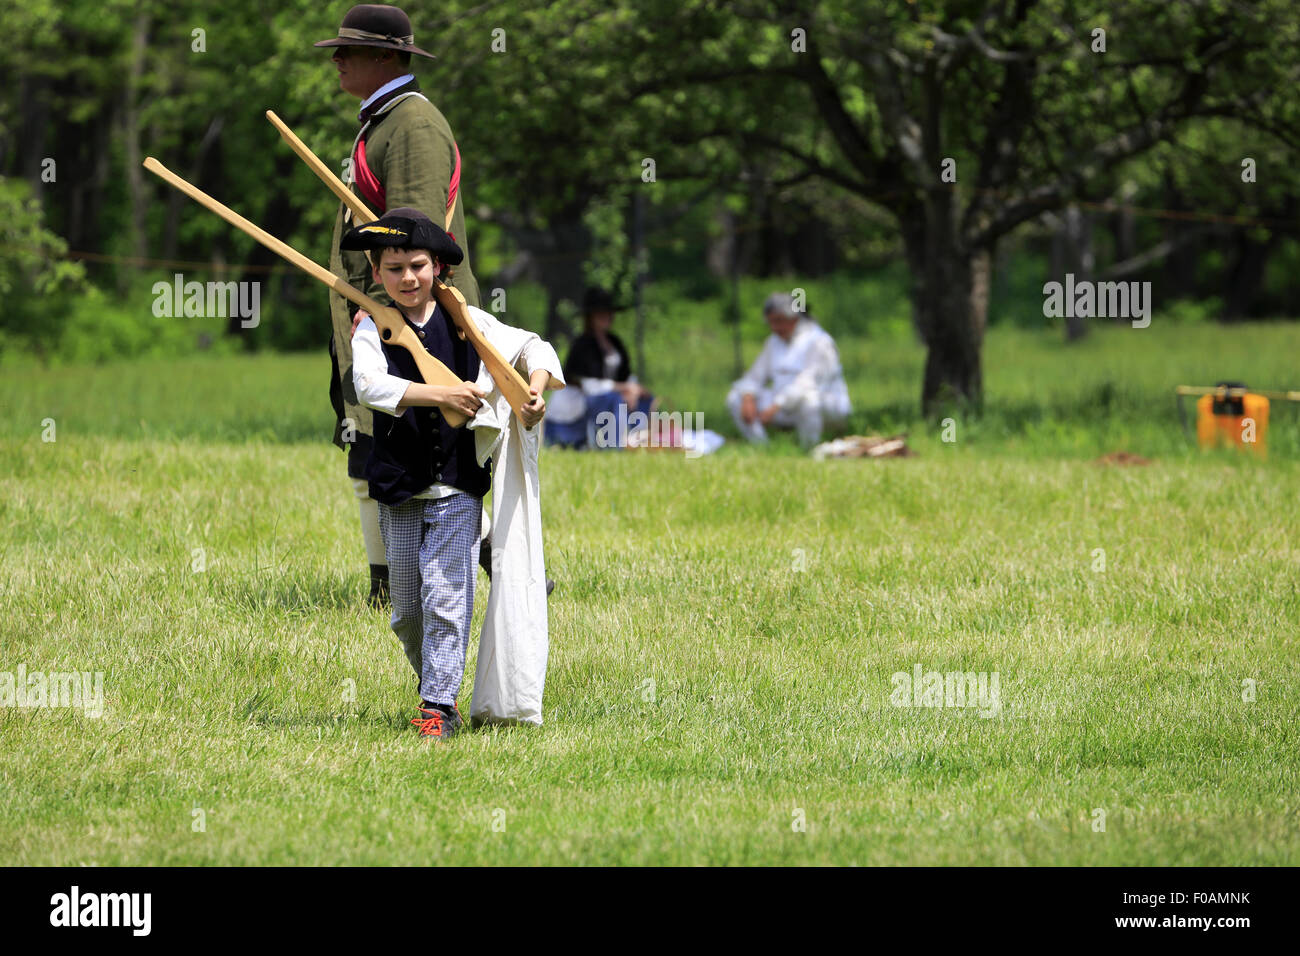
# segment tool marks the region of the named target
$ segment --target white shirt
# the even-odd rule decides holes
[[[371,104],[387,93],[390,92],[411,81],[415,78],[413,73],[407,73],[383,85],[361,103],[360,110],[364,110]]]
[[[835,415],[849,414],[849,398],[835,344],[831,336],[813,320],[804,318],[799,320],[788,343],[775,333],[770,335],[756,360],[737,384],[739,391],[756,395],[767,389],[771,390],[774,405],[783,412],[807,401],[814,401]]]
[[[401,416],[398,407],[411,381],[389,373],[378,330],[372,318],[368,316],[359,325],[352,339],[353,367],[353,382],[359,403],[371,409],[395,417]],[[563,383],[553,348],[542,340],[534,336],[524,346],[520,361],[525,367],[524,377],[529,380],[534,370],[544,367],[558,383]],[[459,488],[437,482],[414,498],[441,498],[460,493]],[[470,315],[483,329],[485,317],[491,324],[497,321],[493,316],[473,306],[467,306]],[[376,418],[374,428],[387,427]],[[422,329],[427,321],[419,323],[411,323]]]

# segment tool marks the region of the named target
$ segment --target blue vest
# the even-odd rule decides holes
[[[372,449],[364,470],[372,499],[396,507],[435,483],[444,483],[481,499],[492,484],[489,470],[477,464],[473,432],[468,427],[452,428],[436,407],[408,407],[397,417],[376,413]],[[407,324],[430,353],[465,381],[476,381],[481,361],[471,345],[458,337],[455,325],[439,304],[422,330],[407,319]],[[390,374],[415,382],[424,381],[412,356],[405,348],[381,341]]]

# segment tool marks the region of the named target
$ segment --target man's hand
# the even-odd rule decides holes
[[[759,420],[763,425],[769,425],[779,410],[776,405],[771,405],[757,416]]]
[[[755,396],[751,394],[745,394],[742,398],[741,409],[740,411],[742,420],[746,425],[753,424],[758,417],[758,411]]]
[[[532,428],[541,421],[545,413],[546,402],[538,387],[534,386],[529,388],[530,401],[520,408],[519,416],[526,428]]]
[[[457,411],[470,417],[475,416],[481,406],[481,399],[487,394],[485,390],[470,382],[465,382],[459,385],[440,387],[437,393],[438,397],[434,402],[440,408]]]
[[[366,311],[358,309],[353,318],[350,335],[350,338],[355,336],[355,333],[361,322],[365,319],[370,317]]]

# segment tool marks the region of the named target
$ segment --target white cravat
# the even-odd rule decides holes
[[[368,97],[361,102],[360,110],[364,110],[381,97],[414,79],[414,74],[408,73],[400,77],[394,79],[385,84]]]

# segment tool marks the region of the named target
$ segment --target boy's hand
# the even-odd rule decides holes
[[[363,320],[370,317],[366,311],[359,309],[354,315],[351,328],[350,337],[354,337],[357,329]]]
[[[441,388],[442,399],[436,402],[439,407],[454,410],[471,417],[475,416],[481,406],[481,399],[488,393],[483,389],[472,382],[465,382],[460,385]]]
[[[541,421],[545,413],[546,403],[545,399],[538,388],[534,386],[529,388],[530,401],[521,407],[519,415],[526,428],[531,428]]]

